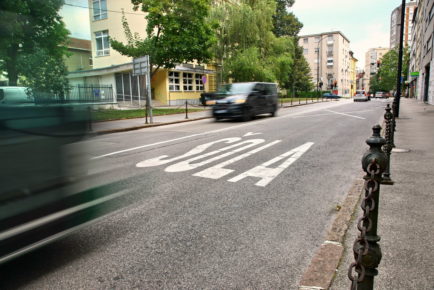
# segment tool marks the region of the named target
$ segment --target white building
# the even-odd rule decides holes
[[[340,95],[346,96],[350,96],[351,86],[350,59],[350,54],[349,41],[342,32],[338,31],[307,35],[303,35],[299,37],[299,45],[303,47],[304,55],[310,66],[312,74],[313,82],[318,85],[323,90],[331,90]]]

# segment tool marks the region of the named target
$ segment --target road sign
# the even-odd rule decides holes
[[[409,74],[413,77],[415,77],[419,76],[419,72],[412,72]]]
[[[135,76],[146,75],[149,71],[149,56],[143,56],[145,57],[133,58],[133,76]]]

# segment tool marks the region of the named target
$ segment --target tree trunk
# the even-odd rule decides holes
[[[17,86],[18,79],[17,58],[17,52],[19,48],[18,45],[13,44],[8,50],[8,56],[6,62],[7,75],[8,77],[9,82],[9,86]]]

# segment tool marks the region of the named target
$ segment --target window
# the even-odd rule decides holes
[[[96,55],[99,56],[105,56],[110,54],[110,48],[109,39],[108,30],[103,31],[95,32],[96,48]]]
[[[169,72],[169,91],[180,91],[180,73],[178,72]]]
[[[201,74],[195,74],[195,90],[198,91],[202,91],[204,90],[204,86],[202,80],[203,75]]]
[[[327,40],[328,43],[333,43],[333,35],[328,35]]]
[[[333,58],[328,58],[327,61],[327,66],[333,66]]]
[[[191,73],[183,73],[183,90],[186,91],[193,91],[193,74]]]
[[[308,42],[308,38],[304,38],[303,41],[306,45]]]
[[[106,0],[93,0],[93,19],[96,20],[106,19],[107,17],[107,5]]]
[[[303,50],[303,54],[306,55],[308,54],[308,49],[306,48]]]

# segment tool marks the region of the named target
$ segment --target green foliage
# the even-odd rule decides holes
[[[218,64],[222,65],[223,74],[223,78],[222,82],[226,82],[230,79],[235,82],[242,81],[269,81],[278,82],[281,86],[287,81],[293,59],[293,51],[294,43],[293,38],[289,37],[277,38],[273,33],[273,16],[276,11],[276,0],[245,0],[236,5],[224,3],[213,8],[210,16],[209,23],[217,23],[216,30],[217,41],[213,48],[213,53]]]
[[[294,62],[291,68],[291,72],[289,75],[288,81],[285,83],[283,87],[289,89],[295,93],[304,91],[308,91],[313,90],[314,86],[312,82],[310,66],[309,65],[303,54],[302,46],[301,48],[298,44],[295,48]]]
[[[273,18],[274,29],[273,30],[274,34],[279,37],[282,36],[297,36],[303,26],[303,25],[293,13],[286,10],[294,4],[295,0],[276,0],[276,12]]]
[[[181,1],[161,0],[157,1],[151,0],[131,0],[135,10],[140,9],[148,14],[146,16],[147,24],[146,28],[147,38],[141,39],[137,33],[133,35],[124,16],[122,22],[127,39],[126,44],[111,38],[111,47],[122,54],[132,57],[137,57],[146,55],[150,55],[151,64],[157,67],[151,74],[155,74],[160,67],[171,68],[175,67],[176,63],[192,62],[196,61],[200,63],[204,63],[210,60],[212,56],[210,49],[215,40],[211,24],[206,21],[209,11],[209,0],[185,0]]]
[[[62,97],[65,89],[68,85],[68,79],[66,78],[67,72],[66,66],[61,58],[54,57],[48,53],[43,49],[38,48],[33,54],[26,54],[20,58],[20,66],[23,71],[29,72],[23,80],[24,85],[32,88],[31,92],[35,93],[35,97],[38,97],[38,93],[42,93],[46,96],[52,94],[58,95]]]
[[[396,90],[397,81],[398,63],[399,56],[397,47],[388,52],[382,57],[381,62],[376,79],[374,79],[374,86],[386,91]],[[405,80],[408,76],[409,64],[409,51],[407,46],[403,52],[403,58],[402,75]],[[372,87],[372,83],[370,86]]]
[[[64,85],[66,81],[66,70],[63,69],[63,56],[67,54],[66,44],[68,33],[58,11],[63,4],[63,0],[46,0],[42,1],[26,0],[2,0],[0,3],[0,71],[6,71],[10,85],[17,85],[17,81],[19,77],[23,79],[36,90],[44,89],[47,92],[59,92],[57,83]]]

